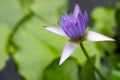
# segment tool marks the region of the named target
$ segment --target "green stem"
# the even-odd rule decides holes
[[[82,42],[80,45],[86,57],[95,71],[100,77],[102,80],[106,80],[99,70],[98,70],[92,62],[84,47]]]

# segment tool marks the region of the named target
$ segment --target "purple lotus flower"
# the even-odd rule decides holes
[[[80,9],[78,4],[76,3],[73,13],[70,13],[69,17],[68,15],[64,13],[61,18],[59,23],[62,28],[59,28],[51,26],[45,26],[44,28],[55,33],[60,35],[63,36],[69,37],[70,39],[66,45],[65,46],[63,50],[59,65],[61,65],[68,57],[72,55],[72,54],[77,48],[81,42],[85,40],[90,41],[116,41],[113,39],[98,33],[91,31],[86,32],[86,30],[88,23],[88,14],[86,10],[84,14],[83,15]]]

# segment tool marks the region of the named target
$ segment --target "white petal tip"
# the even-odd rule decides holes
[[[77,1],[74,8],[73,14],[77,17],[78,13],[82,13],[79,5]]]
[[[87,40],[90,41],[115,41],[115,39],[113,39],[104,35],[101,34],[96,32],[90,31],[89,31],[87,36]]]
[[[65,56],[61,56],[60,60],[59,65],[63,64],[63,62],[69,57],[67,56],[63,55]]]
[[[61,61],[60,59],[59,66],[62,65],[63,61]]]
[[[79,2],[77,1],[76,0],[75,7],[79,8]]]
[[[111,39],[113,38],[109,39],[109,41],[115,41],[115,39]]]

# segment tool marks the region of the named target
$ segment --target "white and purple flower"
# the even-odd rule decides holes
[[[83,15],[78,4],[76,3],[73,13],[70,13],[69,17],[68,15],[64,13],[61,18],[59,23],[62,28],[59,28],[51,26],[45,26],[44,28],[50,31],[60,35],[62,36],[69,37],[70,39],[65,46],[63,50],[59,65],[61,65],[67,58],[73,54],[73,53],[77,48],[81,42],[85,40],[90,41],[116,41],[113,39],[98,33],[91,31],[86,32],[86,30],[88,23],[88,14],[86,10],[84,14]]]

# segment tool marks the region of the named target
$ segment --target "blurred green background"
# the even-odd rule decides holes
[[[58,22],[61,15],[64,12],[68,13],[73,11],[73,9],[74,5],[77,0],[0,0],[0,69],[1,71],[0,76],[0,80],[101,80],[99,76],[96,74],[84,55],[84,54],[81,49],[82,48],[78,48],[76,52],[60,66],[58,65],[59,63],[59,59],[63,48],[68,39],[57,35],[45,30],[44,30],[43,26],[51,25],[52,26],[58,26],[59,28]],[[107,80],[120,80],[120,45],[120,4],[119,0],[88,0],[90,1],[79,0],[79,3],[81,7],[82,11],[88,10],[89,14],[89,30],[95,31],[114,38],[116,39],[116,42],[84,42],[85,47],[91,58],[95,64],[98,69],[99,69],[106,79]],[[14,71],[10,73],[11,69],[12,70]],[[8,62],[7,64],[5,63]]]

